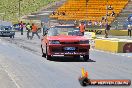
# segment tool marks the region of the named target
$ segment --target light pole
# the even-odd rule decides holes
[[[19,0],[19,20],[20,22],[21,12],[21,1],[23,0]]]

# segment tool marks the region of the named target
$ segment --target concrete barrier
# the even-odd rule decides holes
[[[84,36],[89,39],[90,49],[94,49],[95,47],[95,40],[93,40],[97,37],[96,36],[94,32],[86,32],[85,31]]]
[[[128,35],[128,31],[126,30],[110,30],[109,33],[109,35],[120,36],[127,36]],[[100,35],[104,35],[105,34],[105,30],[103,29],[94,29],[96,30],[90,29],[92,30],[86,30],[89,32],[94,32],[96,34]]]
[[[85,37],[90,38],[95,38],[96,36],[94,32],[85,32],[84,35]]]
[[[95,49],[106,51],[116,53],[125,53],[132,52],[132,40],[121,39],[113,38],[108,38],[110,39],[106,38],[108,39],[104,38],[100,38],[102,39],[95,39]]]

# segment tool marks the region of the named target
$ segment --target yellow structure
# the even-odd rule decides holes
[[[111,38],[107,39],[109,38],[105,39],[107,38],[103,38],[101,39],[95,39],[95,49],[106,51],[115,53],[119,53],[132,52],[132,40],[120,39],[115,38]]]
[[[55,15],[50,15],[51,18],[57,18],[59,20],[86,20],[97,21],[101,21],[102,17],[106,16],[107,11],[110,15],[114,9],[114,12],[117,14],[119,14],[121,11],[125,6],[128,2],[128,0],[119,0],[121,1],[117,0],[88,0],[87,4],[86,1],[87,0],[67,0],[67,2],[66,2],[60,7],[55,11]],[[109,22],[112,22],[115,17],[108,16],[107,18]],[[106,10],[107,6],[109,6],[110,4],[113,8],[113,10]],[[61,14],[64,13],[65,13],[65,15]]]
[[[128,34],[128,30],[110,30],[110,34],[109,32],[110,35],[121,36],[127,36]]]

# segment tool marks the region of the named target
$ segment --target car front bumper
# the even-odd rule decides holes
[[[15,32],[6,32],[0,31],[0,36],[3,37],[9,37],[15,35]]]
[[[48,55],[68,55],[72,56],[77,55],[89,55],[89,53],[90,45],[86,44],[88,45],[82,44],[58,44],[54,45],[56,44],[52,44],[47,47]],[[76,49],[74,50],[64,50],[65,47],[73,47]]]

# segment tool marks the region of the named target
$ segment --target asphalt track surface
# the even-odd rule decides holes
[[[106,52],[103,52],[95,50],[90,50],[90,59],[88,62],[84,62],[81,60],[76,60],[75,58],[67,57],[55,57],[51,60],[45,60],[47,59],[41,57],[40,42],[40,40],[36,39],[32,40],[28,40],[23,38],[21,39],[17,38],[13,39],[5,38],[0,38],[0,88],[82,88],[79,83],[78,80],[79,76],[81,76],[81,70],[83,66],[89,73],[89,78],[92,79],[128,79],[132,80],[132,58],[127,57]],[[121,87],[107,87],[110,88],[132,88],[132,86],[128,87],[125,86]],[[108,88],[106,87],[100,87],[94,86],[96,87],[85,87],[88,88]]]

